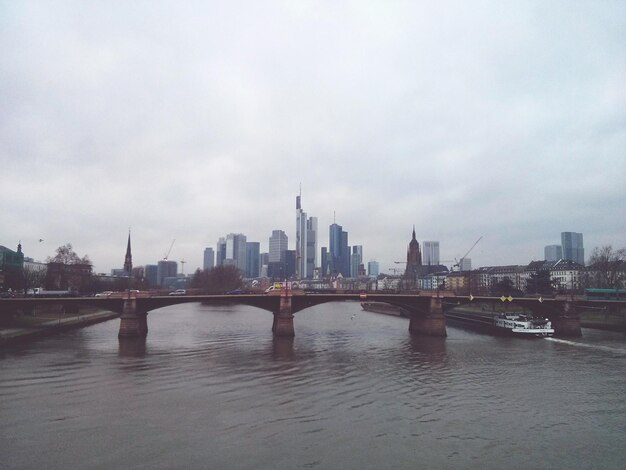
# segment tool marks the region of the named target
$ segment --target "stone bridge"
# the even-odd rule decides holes
[[[20,311],[26,313],[33,310],[35,305],[50,304],[62,304],[67,312],[76,311],[80,304],[86,304],[120,313],[119,337],[146,336],[148,331],[147,316],[150,311],[177,304],[196,302],[211,305],[228,303],[249,305],[271,312],[273,316],[272,332],[277,336],[294,336],[294,314],[309,307],[329,302],[360,301],[382,302],[402,308],[409,313],[409,332],[432,336],[446,336],[444,310],[472,303],[500,303],[505,302],[531,310],[536,315],[552,319],[556,336],[581,336],[580,319],[576,309],[580,307],[600,307],[607,302],[599,301],[529,298],[459,296],[444,292],[438,294],[366,293],[308,293],[293,291],[286,291],[278,294],[198,295],[176,296],[151,296],[141,293],[120,294],[114,297],[28,298],[0,299],[0,314]]]

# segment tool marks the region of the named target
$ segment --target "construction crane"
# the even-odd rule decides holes
[[[453,268],[455,267],[459,267],[460,270],[460,262],[465,259],[479,242],[483,237],[484,236],[480,236],[474,243],[471,247],[453,266]],[[456,262],[456,257],[455,260]]]
[[[163,258],[164,261],[167,261],[170,253],[174,244],[174,243],[176,239],[173,239],[169,247],[169,248],[165,254]]]

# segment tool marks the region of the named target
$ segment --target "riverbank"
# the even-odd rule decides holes
[[[54,316],[40,317],[33,319],[23,318],[21,324],[14,326],[6,326],[0,327],[0,346],[34,339],[55,334],[59,332],[74,328],[78,328],[110,320],[119,317],[118,313],[107,311],[97,311],[95,312],[83,313],[53,317]]]

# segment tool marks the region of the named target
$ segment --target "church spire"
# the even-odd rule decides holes
[[[124,267],[124,271],[128,272],[129,276],[130,276],[132,269],[132,260],[131,247],[130,228],[129,230],[127,248],[125,258]]]

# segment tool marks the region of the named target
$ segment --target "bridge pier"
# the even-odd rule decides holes
[[[130,299],[124,300],[123,308],[123,312],[120,318],[120,327],[118,335],[118,338],[133,337],[146,337],[148,332],[147,317],[147,312],[142,312],[137,310],[136,301],[135,297]]]
[[[409,332],[414,333],[430,336],[441,337],[446,337],[447,335],[445,323],[445,318],[443,313],[442,298],[436,297],[431,297],[427,315],[411,312],[409,326]]]
[[[274,312],[272,330],[275,337],[294,337],[295,335],[292,308],[292,297],[289,295],[281,295],[279,307],[279,312]]]

